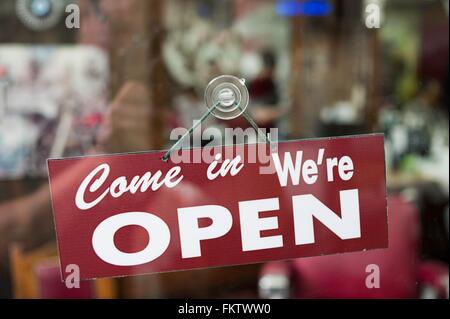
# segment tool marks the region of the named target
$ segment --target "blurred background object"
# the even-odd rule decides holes
[[[270,298],[278,298],[280,294],[279,282],[281,277],[291,284],[284,287],[285,296],[303,298],[448,298],[448,266],[442,262],[424,262],[419,259],[419,242],[420,234],[418,213],[415,209],[414,205],[399,197],[393,197],[388,200],[389,214],[389,248],[377,250],[328,256],[306,258],[285,262],[274,262],[266,264],[261,270],[260,287],[260,295]],[[372,266],[379,272],[379,288],[370,288],[367,283],[368,273],[372,272]]]
[[[449,101],[448,96],[449,0],[120,0],[2,0],[0,7],[0,297],[54,297],[110,298],[159,297],[269,297],[448,298]],[[46,158],[53,157],[166,149],[174,142],[169,139],[172,128],[191,126],[206,110],[203,99],[204,90],[210,79],[223,74],[232,74],[246,79],[250,95],[250,111],[260,127],[279,129],[279,140],[380,132],[385,133],[385,141],[391,246],[387,250],[301,259],[287,262],[251,265],[114,279],[86,284],[79,292],[69,292],[57,282],[55,237],[46,172]],[[365,285],[367,264],[379,264],[382,287],[369,290]],[[68,4],[76,4],[80,10],[80,28],[67,28]],[[218,128],[247,126],[245,120],[221,121],[211,117],[205,125]]]
[[[84,154],[94,145],[96,132],[101,122],[106,106],[106,100],[108,72],[108,64],[106,54],[94,47],[84,46],[44,46],[0,45],[0,62],[8,78],[3,88],[3,108],[2,125],[0,131],[0,146],[3,154],[0,158],[0,178],[5,179],[22,178],[28,176],[46,177],[46,159],[50,157],[60,157],[64,154]]]

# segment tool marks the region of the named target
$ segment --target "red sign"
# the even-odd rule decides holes
[[[174,153],[169,161],[165,162],[161,159],[164,153],[157,152],[96,156],[49,160],[48,165],[62,274],[68,265],[78,265],[82,279],[161,272],[250,263],[388,247],[385,183],[384,140],[382,135],[365,135],[352,137],[280,142],[273,151],[266,144],[244,145],[186,150]]]

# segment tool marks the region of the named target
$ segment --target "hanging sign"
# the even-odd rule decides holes
[[[275,150],[266,144],[240,145],[184,150],[172,154],[169,160],[163,161],[164,152],[135,153],[49,160],[48,165],[54,215],[62,270],[73,264],[79,266],[81,279],[130,275],[252,263],[388,247],[388,239],[383,135],[376,135],[280,142]]]

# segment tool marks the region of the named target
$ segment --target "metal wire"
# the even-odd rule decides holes
[[[202,118],[193,125],[163,156],[162,159],[165,162],[167,162],[171,155],[179,146],[184,139],[192,134],[193,131],[202,123],[206,120],[220,104],[220,102],[218,102],[210,108],[208,110],[202,117]],[[244,117],[260,136],[262,136],[267,144],[272,145],[272,143],[269,137],[261,131],[261,130],[257,125],[251,116],[247,111],[242,109],[241,106],[235,103],[236,106],[241,110]]]
[[[241,110],[243,109],[238,105],[236,106],[243,112],[242,114],[244,117],[255,130],[258,134],[258,135],[262,136],[267,144],[271,145],[272,143],[270,139],[267,135],[268,134],[264,134],[254,121],[250,114],[245,110]]]
[[[221,102],[219,102],[214,105],[203,115],[201,119],[194,124],[174,145],[166,152],[162,158],[162,160],[166,162],[170,157],[170,156],[174,150],[178,148],[178,147],[185,138],[191,135],[194,130],[209,117],[209,116],[217,107],[220,103]]]

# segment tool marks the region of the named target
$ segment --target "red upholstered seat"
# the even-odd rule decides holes
[[[308,258],[303,258],[285,262],[269,263],[263,267],[262,275],[273,273],[289,273],[293,290],[293,297],[302,298],[418,298],[419,274],[419,217],[414,205],[398,198],[390,198],[388,202],[389,248],[376,250]],[[367,265],[376,264],[380,271],[380,289],[370,289],[366,287],[366,279],[369,274],[366,270]]]

